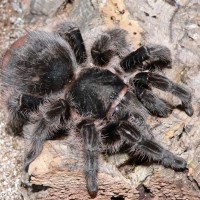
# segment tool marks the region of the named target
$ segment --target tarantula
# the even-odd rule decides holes
[[[132,154],[143,155],[165,166],[175,169],[186,169],[186,160],[176,156],[156,143],[145,120],[148,113],[162,117],[167,117],[172,110],[171,105],[153,93],[152,87],[169,92],[181,99],[181,108],[190,116],[194,113],[191,104],[191,94],[185,87],[173,82],[166,77],[151,71],[155,69],[171,68],[172,63],[170,50],[166,46],[150,44],[143,46],[132,52],[126,38],[127,31],[117,28],[102,32],[87,49],[79,29],[74,23],[66,22],[55,27],[50,31],[37,31],[31,32],[20,39],[12,45],[11,49],[6,52],[2,62],[2,95],[4,104],[7,109],[10,129],[15,132],[22,132],[25,139],[25,149],[24,168],[27,172],[30,164],[42,151],[43,145],[46,140],[58,135],[79,133],[83,140],[83,149],[85,157],[85,166],[84,170],[87,188],[90,195],[96,197],[98,190],[97,178],[98,170],[98,153],[108,151],[112,153],[120,151],[123,146]],[[141,71],[135,74],[136,69]]]

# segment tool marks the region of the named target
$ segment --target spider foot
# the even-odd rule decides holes
[[[163,153],[163,157],[161,158],[161,162],[164,166],[173,168],[173,169],[177,170],[181,170],[186,169],[187,165],[187,163],[183,158],[179,157],[178,157],[174,155],[170,152],[166,150],[165,149],[165,153]]]

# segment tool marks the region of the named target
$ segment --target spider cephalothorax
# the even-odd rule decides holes
[[[22,130],[25,140],[25,153],[24,168],[26,172],[31,162],[41,153],[44,141],[60,134],[72,134],[76,131],[80,132],[83,142],[86,163],[85,174],[88,191],[91,196],[96,196],[98,189],[97,183],[98,163],[98,155],[100,151],[118,152],[124,145],[130,153],[141,154],[168,167],[175,169],[182,169],[186,168],[186,162],[181,158],[177,157],[155,142],[145,121],[146,116],[148,112],[161,117],[167,117],[172,109],[167,103],[152,92],[151,87],[170,92],[181,99],[181,108],[190,116],[194,113],[191,104],[191,95],[185,87],[175,83],[163,76],[152,72],[151,69],[171,68],[171,57],[169,49],[164,46],[151,44],[141,47],[132,53],[126,39],[126,31],[119,29],[114,29],[103,32],[89,47],[85,47],[81,33],[74,23],[64,23],[54,28],[52,32],[38,31],[32,32],[17,41],[5,54],[2,64],[2,91],[3,101],[8,112],[10,129],[18,133]],[[119,60],[112,69],[110,64],[115,57]],[[134,75],[137,68],[143,71]]]

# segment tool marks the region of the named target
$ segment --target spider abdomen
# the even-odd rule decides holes
[[[55,34],[39,31],[37,32],[31,32],[23,46],[17,48],[13,51],[11,56],[12,58],[7,64],[3,72],[3,86],[8,87],[15,87],[19,91],[24,93],[33,94],[37,94],[41,95],[47,94],[58,91],[68,84],[71,79],[73,78],[74,74],[73,70],[74,70],[73,56],[71,54],[69,47],[65,41],[61,38]]]
[[[91,68],[84,70],[84,72],[80,74],[80,75],[71,88],[70,91],[71,96],[78,112],[83,115],[87,115],[89,114],[97,118],[101,118],[105,117],[110,106],[114,100],[118,95],[125,85],[125,84],[118,76],[107,70],[101,70],[97,68]]]

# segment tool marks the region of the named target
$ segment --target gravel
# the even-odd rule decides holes
[[[18,200],[22,199],[20,193],[21,174],[22,164],[23,146],[23,142],[21,138],[17,137],[10,136],[5,133],[5,115],[1,110],[0,117],[0,161],[1,159],[0,166],[0,199],[3,200]]]

